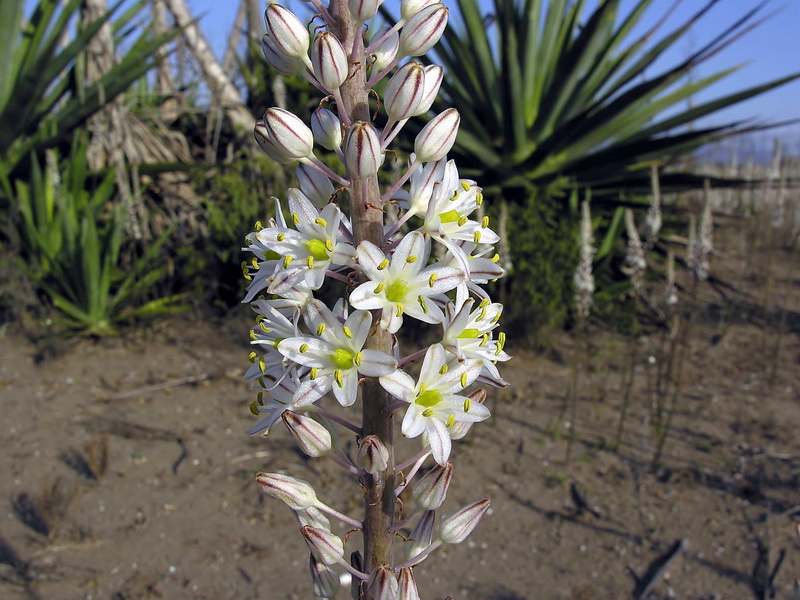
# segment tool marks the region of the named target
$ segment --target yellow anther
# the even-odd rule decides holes
[[[385,258],[378,264],[377,268],[378,270],[382,270],[386,268],[390,263],[389,259]]]
[[[480,241],[481,237],[481,233],[479,229],[474,232],[473,239],[473,243],[477,245]]]
[[[485,298],[479,303],[479,307],[481,308],[485,308],[491,304],[491,302],[489,298]]]
[[[500,259],[500,255],[496,253],[491,259],[491,262],[496,263],[498,263]]]
[[[257,397],[256,401],[258,402],[259,406],[263,406],[264,405],[263,396],[264,396],[263,391],[259,391],[257,395]]]
[[[258,361],[258,363],[259,369],[262,374],[265,372],[265,357],[261,356]]]
[[[396,315],[397,317],[401,317],[403,314],[403,305],[400,303],[396,303]]]
[[[502,311],[500,311],[491,321],[491,322],[496,323],[500,320],[502,313]]]
[[[462,227],[468,222],[468,218],[465,216],[461,216],[458,220],[457,222],[460,227]]]
[[[263,230],[263,226],[261,222],[257,220],[254,225],[254,228],[255,232],[259,232],[262,228]]]
[[[487,228],[489,225],[489,216],[484,216],[482,220],[482,226],[483,228]]]
[[[486,345],[488,343],[489,339],[489,335],[488,333],[484,333],[482,337],[482,340],[480,344],[479,344],[481,347]]]
[[[384,283],[380,282],[375,288],[373,293],[378,294],[382,292],[384,288]]]
[[[468,191],[471,189],[471,185],[465,180],[463,180],[460,182],[462,189],[463,187],[464,191]]]
[[[343,371],[340,369],[336,369],[334,373],[334,377],[335,381],[339,388],[343,388]]]
[[[249,410],[253,415],[258,416],[260,415],[259,406],[257,402],[258,401],[253,401],[249,406]]]
[[[498,344],[501,348],[505,346],[506,340],[506,335],[504,332],[500,332],[498,336]]]
[[[259,326],[262,331],[267,334],[271,333],[272,331],[268,326],[267,328],[266,322],[261,322],[260,321]]]
[[[419,390],[419,394],[417,395],[423,395],[427,388],[428,387],[424,384],[420,384]]]
[[[352,338],[352,333],[349,327],[345,326],[343,328],[343,332],[346,337],[348,338]]]
[[[416,262],[418,259],[419,258],[415,255],[411,255],[406,258],[406,262],[410,264]]]
[[[459,198],[460,192],[458,189],[456,189],[453,194],[453,196],[449,197],[450,202],[451,201],[455,201]]]
[[[310,380],[312,380],[312,381],[316,379],[318,375],[318,368],[316,367],[312,367],[310,373]]]
[[[455,418],[454,414],[450,414],[447,419],[445,425],[447,428],[451,428],[455,423]]]
[[[255,341],[256,339],[256,334],[254,329],[251,329],[250,332],[250,337],[251,341]]]
[[[317,328],[316,331],[316,335],[318,336],[322,336],[325,331],[326,327],[326,323],[320,323]]]
[[[288,269],[293,259],[293,257],[289,255],[288,255],[283,258],[283,263],[282,261],[283,267],[284,269]]]
[[[435,282],[438,278],[439,275],[436,273],[432,273],[429,278],[429,287],[433,287]]]
[[[363,353],[359,352],[354,355],[353,360],[353,361],[356,366],[361,366],[362,362],[362,354]]]
[[[480,192],[479,191],[476,195],[475,202],[476,200],[476,205],[480,206],[482,204],[483,200],[483,194]]]
[[[467,381],[468,381],[466,372],[463,372],[460,377],[460,381],[462,388],[467,386]]]
[[[431,408],[428,408],[422,412],[422,416],[425,417],[429,417],[433,416],[434,412],[435,411]]]
[[[471,407],[471,399],[469,397],[465,398],[463,409],[464,408],[464,413],[468,413]]]
[[[326,239],[325,242],[325,247],[328,252],[333,252],[334,248],[334,247],[330,239]]]
[[[283,233],[278,233],[276,236],[277,241],[280,242],[284,241],[285,237],[285,234]]]
[[[257,357],[257,353],[254,351],[252,352],[250,352],[248,356],[248,360],[251,364],[254,363]]]
[[[308,256],[306,259],[307,268],[312,269],[314,268],[314,259],[312,256]]]
[[[439,371],[440,375],[445,375],[448,371],[449,369],[447,364],[443,364]]]
[[[317,218],[316,218],[314,222],[318,225],[324,228],[325,227],[327,226],[327,223],[323,218],[319,217]]]
[[[304,343],[300,345],[299,350],[300,353],[304,353],[308,351],[309,347],[310,346],[306,343]]]
[[[259,270],[260,268],[258,261],[256,257],[254,257],[251,261],[252,268],[255,270]]]
[[[423,313],[427,315],[429,310],[426,304],[425,299],[424,297],[420,295],[417,300],[421,307],[423,311]]]
[[[477,320],[481,320],[485,318],[487,313],[487,308],[485,307],[481,309],[481,312]]]
[[[292,220],[295,225],[298,224],[299,224],[300,220],[298,215],[296,212],[292,212],[291,215]]]

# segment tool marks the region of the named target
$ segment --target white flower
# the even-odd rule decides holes
[[[363,348],[372,323],[372,315],[366,311],[356,310],[343,322],[319,300],[312,300],[307,304],[306,323],[316,336],[298,336],[285,339],[278,344],[278,350],[289,359],[311,369],[309,379],[301,383],[293,397],[293,407],[307,406],[323,396],[332,389],[337,401],[343,406],[350,406],[356,401],[359,374],[374,377],[390,374],[397,369],[397,359],[383,352]]]
[[[257,235],[259,241],[268,249],[282,256],[281,266],[273,277],[267,292],[281,295],[303,283],[313,290],[318,289],[322,286],[327,270],[334,267],[352,265],[355,249],[340,229],[343,218],[341,211],[335,204],[327,204],[320,213],[301,191],[290,187],[288,195],[292,220],[297,230],[279,226],[262,229]]]
[[[289,406],[300,383],[296,373],[278,373],[266,373],[259,378],[259,383],[264,389],[264,393],[270,395],[261,400],[262,404],[259,408],[259,414],[265,417],[254,426],[247,430],[247,434],[251,435],[263,431],[263,435],[268,435],[273,425],[278,422],[285,411],[293,409]]]
[[[443,319],[443,312],[431,299],[437,297],[454,288],[466,278],[464,272],[458,268],[440,266],[436,264],[423,268],[426,264],[430,250],[429,245],[421,233],[413,231],[402,239],[390,261],[378,247],[367,241],[362,242],[357,249],[358,263],[371,281],[359,285],[351,294],[349,299],[352,306],[359,309],[368,310],[382,309],[381,327],[394,334],[402,324],[404,312],[426,323],[440,323]]]
[[[475,382],[482,370],[482,363],[478,361],[467,361],[455,369],[449,369],[447,363],[447,353],[442,345],[436,344],[429,348],[425,356],[417,383],[406,373],[400,370],[380,378],[381,385],[392,395],[410,404],[403,419],[401,430],[406,437],[413,438],[425,433],[428,438],[433,456],[437,463],[445,466],[451,450],[451,438],[448,430],[457,422],[479,422],[489,417],[489,410],[482,404],[473,402],[467,397],[455,394]]]

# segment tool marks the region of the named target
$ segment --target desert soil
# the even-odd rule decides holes
[[[660,466],[650,468],[656,445],[653,423],[658,373],[665,360],[664,333],[653,330],[636,345],[635,374],[622,445],[614,444],[631,347],[621,335],[592,332],[589,362],[582,365],[575,422],[569,424],[570,410],[557,428],[569,384],[574,340],[556,335],[551,350],[538,354],[508,345],[515,358],[502,370],[512,387],[490,393],[487,403],[494,417],[454,447],[455,476],[444,509],[445,514],[485,495],[492,499],[492,510],[467,542],[436,553],[415,570],[422,595],[426,599],[487,600],[621,599],[641,593],[647,569],[683,539],[686,548],[656,581],[648,598],[747,599],[770,597],[769,578],[774,573],[774,598],[800,598],[800,396],[797,251],[776,254],[771,301],[783,307],[777,320],[745,303],[727,312],[712,286],[701,286],[702,305],[688,329],[680,392]],[[252,477],[257,470],[284,471],[313,483],[324,501],[357,517],[362,492],[331,463],[306,459],[293,449],[288,432],[277,426],[268,439],[244,435],[256,419],[247,411],[253,395],[241,377],[248,351],[245,318],[218,324],[185,316],[102,341],[47,338],[35,342],[14,326],[0,340],[1,466],[0,598],[57,600],[166,598],[287,600],[313,597],[307,573],[308,552],[289,509],[264,495]],[[751,305],[763,280],[724,265],[737,258],[722,251],[716,263],[735,280],[751,284]],[[358,549],[360,538],[352,535],[347,550]],[[569,464],[565,461],[571,434],[575,435]]]

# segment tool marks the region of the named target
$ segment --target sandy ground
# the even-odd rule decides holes
[[[449,594],[457,600],[630,599],[649,567],[681,539],[688,545],[655,584],[648,598],[735,599],[769,598],[768,580],[775,569],[774,598],[800,598],[800,396],[797,253],[778,256],[788,275],[777,281],[786,316],[779,328],[738,308],[730,314],[708,307],[696,316],[685,355],[682,386],[660,468],[650,469],[656,445],[653,423],[657,374],[665,359],[661,332],[639,340],[629,413],[621,446],[614,445],[630,351],[627,340],[612,334],[593,334],[589,365],[579,380],[576,420],[553,434],[568,388],[573,341],[564,335],[543,355],[508,347],[515,358],[503,371],[513,387],[490,394],[488,402],[494,417],[454,448],[455,475],[444,513],[485,495],[493,499],[491,512],[468,541],[435,554],[415,571],[424,598],[440,600]],[[277,427],[269,440],[243,434],[256,420],[246,409],[253,396],[241,376],[248,352],[245,320],[218,326],[186,316],[104,341],[48,339],[34,343],[12,327],[0,341],[1,466],[0,599],[16,600],[188,598],[286,600],[312,597],[307,571],[307,551],[288,508],[264,495],[252,477],[257,470],[281,470],[314,483],[324,501],[357,517],[362,493],[333,463],[307,460],[292,448],[288,433]],[[570,463],[565,462],[570,431],[575,433]],[[773,349],[781,345],[770,386]],[[360,538],[353,534],[347,550],[358,549]]]

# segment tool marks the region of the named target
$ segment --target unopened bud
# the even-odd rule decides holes
[[[346,139],[344,152],[346,165],[351,173],[358,177],[365,178],[376,174],[382,162],[380,144],[378,133],[371,124],[363,121],[356,121],[350,128]]]
[[[423,508],[430,510],[434,510],[440,507],[446,497],[447,492],[452,476],[452,463],[448,462],[445,466],[436,466],[427,473],[415,484],[412,494],[419,505]]]
[[[352,600],[363,600],[364,596],[362,592],[362,585],[364,581],[354,577],[351,580],[351,587],[350,591]],[[363,557],[359,551],[355,551],[351,553],[350,560],[350,564],[355,570],[364,572],[365,570]]]
[[[332,111],[324,108],[318,108],[313,113],[311,119],[311,127],[314,138],[319,144],[328,150],[332,151],[337,149],[341,146],[342,140],[342,132],[340,120]]]
[[[398,600],[420,600],[413,574],[413,569],[410,567],[403,567],[400,571],[398,579],[399,588],[398,595]]]
[[[269,139],[279,151],[294,160],[298,160],[312,155],[314,138],[311,129],[298,117],[287,110],[273,107],[267,110],[264,116],[264,121],[269,135]]]
[[[401,18],[405,21],[410,19],[419,12],[426,7],[437,3],[440,0],[402,0],[400,9],[401,13]]]
[[[376,71],[381,71],[390,65],[397,55],[399,48],[399,32],[393,31],[386,40],[381,43],[380,46],[371,54],[374,58],[373,67]],[[386,33],[389,28],[387,27],[378,31],[373,40],[380,40]]]
[[[384,99],[386,112],[390,119],[396,121],[407,119],[418,113],[418,107],[424,95],[425,75],[425,70],[422,64],[415,61],[411,61],[400,68],[389,81],[385,90]]]
[[[398,594],[398,583],[391,568],[387,565],[380,565],[374,569],[370,574],[367,586],[369,597],[375,600],[397,600]]]
[[[329,90],[337,90],[348,77],[348,59],[342,44],[334,34],[328,31],[322,31],[315,37],[311,57],[314,73],[318,81]]]
[[[461,542],[468,537],[475,528],[490,506],[490,500],[485,498],[466,506],[457,512],[444,518],[441,524],[439,538],[442,542],[450,544],[456,544]]]
[[[312,506],[304,510],[295,511],[295,515],[302,527],[307,525],[316,528],[330,531],[331,527],[330,521],[323,512],[316,507]]]
[[[286,475],[275,473],[258,472],[256,476],[256,480],[267,494],[282,501],[294,510],[298,510],[307,509],[318,504],[317,496],[313,488],[308,482]]]
[[[282,419],[289,430],[294,436],[299,448],[307,455],[316,458],[324,456],[331,450],[332,446],[330,432],[322,425],[312,418],[308,416],[297,414],[291,411],[284,411],[281,416]]]
[[[330,567],[319,561],[311,553],[309,565],[314,594],[319,597],[324,598],[335,598],[340,586],[340,581],[339,577]]]
[[[399,53],[403,56],[422,56],[438,42],[446,27],[449,11],[442,3],[436,3],[425,7],[411,17],[400,32],[400,44]]]
[[[460,116],[456,108],[449,108],[435,117],[425,125],[416,138],[414,148],[418,162],[428,162],[437,161],[445,157],[454,144],[460,123]]]
[[[296,166],[296,175],[299,187],[302,192],[315,206],[319,208],[330,202],[335,192],[334,186],[328,177],[316,169],[301,163]]]
[[[342,559],[344,552],[344,545],[342,540],[337,536],[329,531],[308,526],[302,526],[301,531],[302,535],[313,555],[317,560],[327,565],[335,564]]]
[[[466,436],[474,423],[466,421],[456,421],[448,430],[452,440],[459,440]],[[480,388],[480,389],[473,391],[468,397],[471,403],[483,404],[487,397],[486,389]]]
[[[278,71],[283,74],[291,76],[301,75],[306,69],[304,63],[298,58],[288,56],[279,49],[269,35],[270,34],[266,34],[262,37],[261,44],[262,51],[267,61]]]
[[[349,0],[349,9],[354,19],[360,22],[363,22],[373,18],[376,14],[383,0]]]
[[[263,120],[257,120],[254,129],[254,136],[261,149],[272,159],[281,164],[287,164],[295,161],[293,158],[287,156],[276,147],[269,138],[269,133],[266,124]]]
[[[424,92],[419,105],[413,116],[425,114],[430,110],[438,94],[443,78],[443,68],[437,65],[430,65],[425,68]]]
[[[435,522],[435,511],[429,510],[424,512],[422,516],[409,535],[410,541],[404,545],[406,560],[410,561],[430,546],[432,542]],[[419,564],[420,561],[414,564]]]
[[[303,57],[307,55],[310,37],[307,29],[291,11],[277,4],[269,4],[265,12],[265,20],[268,32],[276,47],[289,57]]]
[[[357,459],[360,466],[368,473],[374,475],[384,471],[388,468],[389,454],[386,447],[376,435],[368,435],[361,439],[358,452]]]

